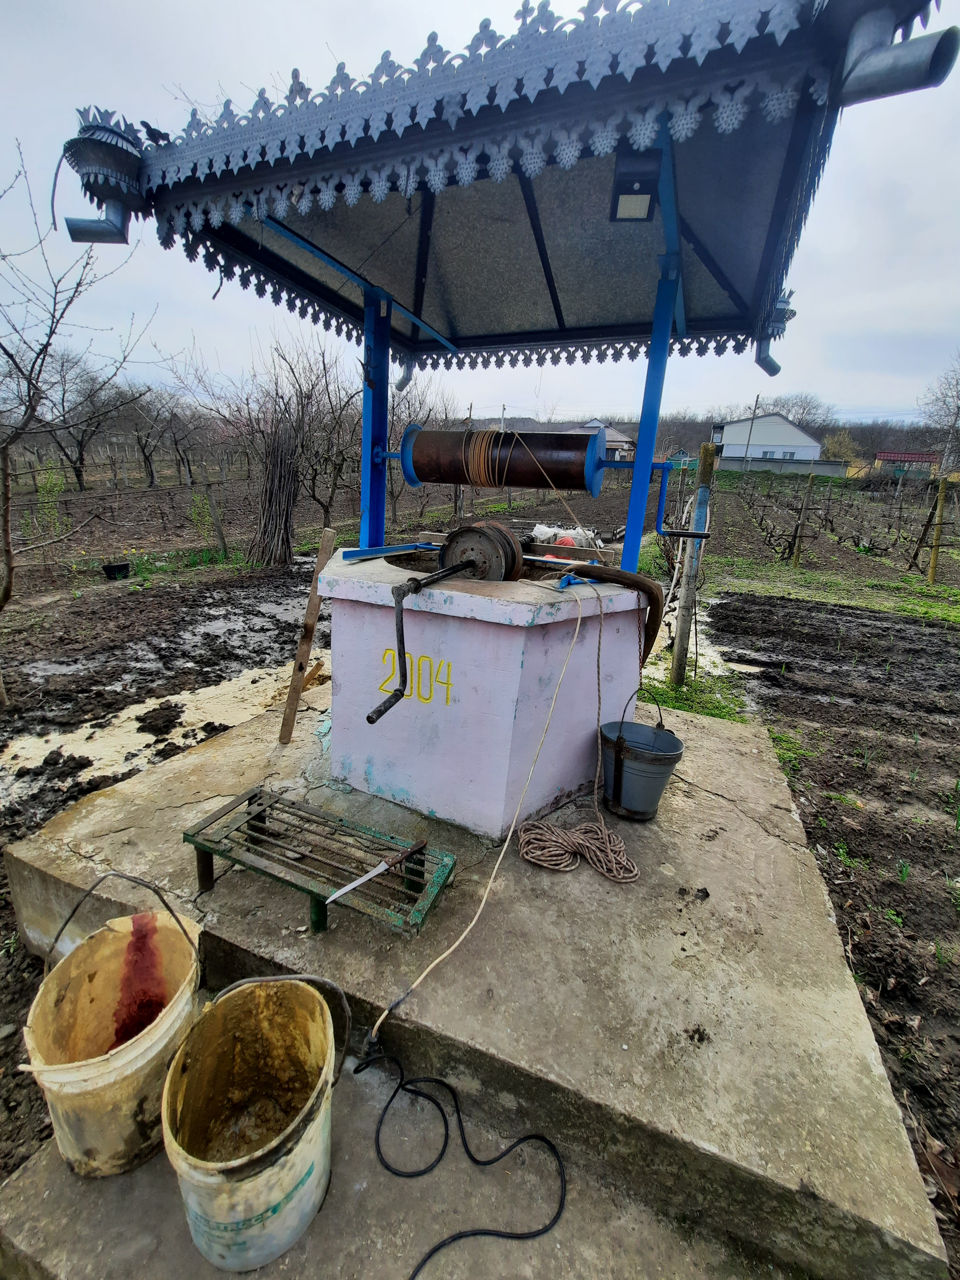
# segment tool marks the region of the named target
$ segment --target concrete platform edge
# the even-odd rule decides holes
[[[780,1261],[826,1280],[848,1280],[851,1275],[871,1276],[871,1280],[946,1280],[945,1261],[842,1209],[807,1185],[791,1188],[661,1130],[657,1130],[503,1058],[398,1014],[385,1027],[383,1048],[401,1059],[407,1075],[435,1075],[456,1080],[472,1116],[506,1138],[528,1130],[545,1132],[562,1148],[576,1151],[578,1160],[599,1180],[614,1185],[658,1211],[699,1228],[735,1238]],[[239,978],[286,971],[280,966],[207,927],[200,937],[205,984],[213,991]],[[93,894],[76,919],[81,937],[110,917],[150,903],[150,895],[118,879],[111,883],[132,899],[128,902]],[[24,887],[19,872],[27,874],[34,892],[39,876],[65,915],[75,899],[75,888],[65,881],[5,855],[15,904]],[[369,1028],[381,1009],[347,990],[354,1019],[354,1051],[359,1052],[364,1029]],[[26,1270],[23,1280],[34,1280],[34,1274]]]
[[[500,1058],[494,1058],[413,1021],[396,1018],[385,1027],[383,1048],[402,1060],[406,1074],[456,1078],[473,1115],[506,1138],[528,1130],[545,1131],[558,1145],[574,1148],[584,1167],[600,1181],[611,1183],[667,1216],[747,1243],[771,1257],[824,1280],[848,1280],[854,1275],[880,1280],[947,1280],[944,1258],[922,1250],[820,1196],[812,1187],[790,1188],[691,1143],[646,1125]]]

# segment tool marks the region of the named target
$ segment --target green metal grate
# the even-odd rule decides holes
[[[262,788],[252,788],[183,833],[183,841],[195,847],[199,890],[204,893],[214,887],[213,857],[221,857],[310,895],[310,927],[316,932],[327,929],[327,897],[382,862],[412,844]],[[397,869],[390,869],[338,900],[337,904],[370,916],[405,936],[418,934],[425,918],[455,866],[454,855],[427,848],[410,855]]]

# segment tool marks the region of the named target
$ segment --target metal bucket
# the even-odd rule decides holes
[[[193,1243],[203,1256],[220,1269],[236,1272],[251,1271],[279,1257],[305,1232],[322,1204],[330,1178],[331,1092],[340,1072],[335,1069],[334,1027],[327,1003],[310,982],[332,987],[342,999],[347,1024],[343,1052],[349,1039],[349,1008],[338,987],[312,976],[301,980],[291,977],[245,980],[225,990],[200,1016],[170,1066],[162,1101],[163,1138],[167,1154],[176,1172]]]
[[[31,1071],[44,1093],[59,1150],[73,1172],[86,1176],[104,1176],[131,1170],[161,1145],[160,1102],[167,1066],[195,1016],[199,973],[196,945],[200,926],[162,911],[114,919],[84,940],[46,976],[30,1009],[24,1033]]]
[[[609,723],[601,727],[604,782],[604,803],[610,811],[620,816],[639,821],[648,821],[655,817],[661,798],[674,769],[683,755],[683,742],[661,724],[657,728],[635,723],[622,721]]]

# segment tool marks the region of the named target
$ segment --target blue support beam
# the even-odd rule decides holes
[[[384,543],[385,529],[388,455],[388,408],[391,301],[378,290],[368,289],[364,295],[364,339],[361,468],[361,515],[359,544],[361,548],[379,547]]]
[[[682,278],[680,224],[672,143],[666,121],[661,118],[659,144],[662,155],[658,192],[664,236],[665,252],[661,259],[661,272],[657,290],[628,511],[621,563],[621,567],[631,572],[637,572],[666,368],[674,326],[679,336],[687,336]]]
[[[652,332],[648,354],[646,375],[621,563],[621,568],[635,573],[638,566],[664,381],[679,287],[679,270],[671,262],[672,254],[663,258],[655,303]]]
[[[388,300],[395,310],[452,354],[458,354],[457,348],[447,338],[425,322],[422,318],[400,304],[382,289],[377,286],[339,260],[270,215],[263,219],[263,225],[336,271],[364,291],[365,304],[371,294]]]
[[[662,156],[658,190],[666,253],[675,257],[679,280],[674,317],[678,336],[686,337],[685,305],[680,254],[681,250],[681,241],[673,150],[671,137],[665,123],[661,121],[660,130],[660,144]]]

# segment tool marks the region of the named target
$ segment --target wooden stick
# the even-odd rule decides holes
[[[807,513],[814,481],[814,474],[812,470],[809,475],[805,492],[802,502],[794,537],[794,545],[792,559],[792,566],[795,570],[799,566],[801,551],[801,547]]]
[[[324,663],[322,659],[317,661],[305,677],[303,682],[302,693],[319,682],[324,673]]]
[[[320,607],[320,598],[317,578],[334,552],[336,537],[334,529],[324,528],[322,535],[305,615],[279,735],[279,743],[288,744],[291,739],[304,681],[312,649],[314,634]]]
[[[935,498],[928,515],[908,565],[908,570],[916,564],[919,570],[919,562],[918,558],[934,519],[937,506],[938,498]]]
[[[946,499],[947,483],[946,478],[941,478],[939,482],[933,538],[931,553],[928,569],[928,584],[931,586],[935,585],[942,534],[945,499]]]

